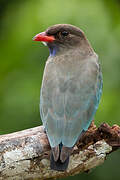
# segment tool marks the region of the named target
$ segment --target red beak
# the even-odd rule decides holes
[[[41,32],[43,33],[40,33],[33,37],[33,41],[40,41],[47,42],[51,42],[55,40],[54,36],[47,36],[45,32]]]

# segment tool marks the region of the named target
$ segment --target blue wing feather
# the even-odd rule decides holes
[[[79,137],[83,130],[86,131],[90,125],[92,120],[93,120],[94,114],[95,114],[98,107],[102,91],[102,77],[100,72],[98,75],[98,76],[95,89],[89,88],[85,90],[85,86],[83,89],[84,91],[79,90],[79,96],[77,93],[73,94],[70,95],[74,97],[72,99],[69,94],[68,97],[66,108],[68,110],[64,111],[68,113],[65,114],[68,119],[66,122],[66,127],[64,123],[64,127],[65,126],[63,135],[62,140],[63,145],[70,147],[74,146],[74,145]],[[80,95],[82,96],[80,99]],[[78,100],[78,104],[76,103]]]

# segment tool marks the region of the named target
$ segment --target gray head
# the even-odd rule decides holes
[[[83,31],[77,27],[69,24],[58,24],[50,27],[44,32],[36,35],[33,40],[38,41],[42,41],[46,42],[47,46],[49,47],[50,51],[51,54],[54,55],[58,53],[62,53],[67,50],[77,48],[82,50],[85,49],[90,52],[92,49],[88,41],[85,36]]]

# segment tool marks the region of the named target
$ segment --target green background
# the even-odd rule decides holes
[[[99,57],[102,68],[104,85],[103,86],[103,94],[100,105],[95,117],[95,122],[97,126],[104,122],[111,124],[116,124],[120,125],[120,82],[120,1],[116,0],[23,0],[1,0],[0,3],[0,134],[4,134],[37,126],[41,124],[39,112],[39,103],[40,89],[42,78],[45,62],[49,54],[49,50],[40,43],[32,41],[32,37],[38,33],[44,31],[49,26],[54,24],[67,23],[75,25],[81,28],[85,33]],[[89,174],[85,173],[72,177],[65,178],[73,180],[77,179],[94,180],[113,180],[111,179],[120,180],[120,151],[117,151],[108,157],[104,164],[91,171]]]

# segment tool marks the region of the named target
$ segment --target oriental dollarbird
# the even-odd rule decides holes
[[[90,44],[86,38],[82,30],[72,25],[66,24],[58,24],[50,27],[44,32],[38,34],[32,39],[35,41],[42,41],[46,45],[47,45],[50,51],[50,55],[47,60],[44,72],[41,90],[40,101],[40,111],[41,117],[51,148],[51,152],[50,163],[51,169],[62,171],[66,170],[68,166],[69,161],[69,157],[75,145],[84,132],[87,131],[95,114],[98,107],[102,92],[102,74],[101,72],[97,54],[95,53]]]

